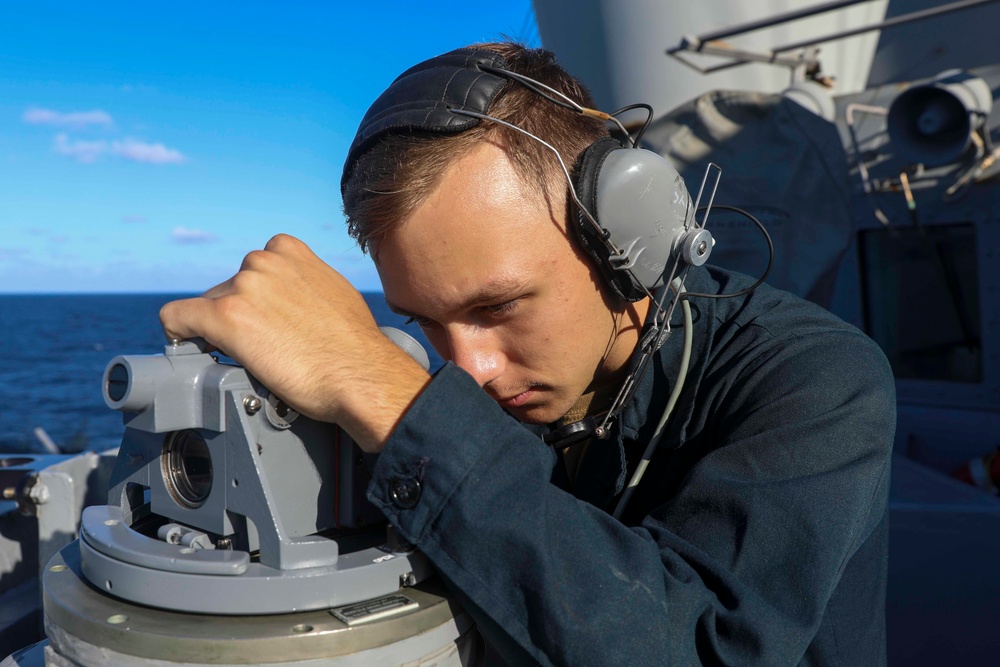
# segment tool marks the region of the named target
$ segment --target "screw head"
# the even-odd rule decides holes
[[[32,488],[29,494],[29,498],[36,504],[46,504],[50,499],[51,495],[47,486],[43,484],[38,484]]]
[[[248,395],[243,400],[243,405],[247,414],[252,416],[260,410],[262,406],[262,402],[260,398],[254,395]]]

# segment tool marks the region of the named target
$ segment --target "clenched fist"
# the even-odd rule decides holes
[[[263,249],[247,254],[238,273],[197,298],[169,302],[159,314],[168,339],[201,337],[242,365],[271,391],[301,413],[315,419],[340,424],[367,452],[379,451],[402,415],[431,378],[419,365],[380,332],[361,294],[344,278],[315,255],[303,242],[286,234],[273,237]]]

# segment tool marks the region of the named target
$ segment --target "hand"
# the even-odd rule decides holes
[[[167,339],[184,339],[200,336],[246,368],[257,379],[297,411],[315,419],[340,424],[365,451],[379,451],[406,410],[430,379],[427,372],[380,332],[362,296],[348,281],[317,257],[304,243],[288,235],[277,235],[261,250],[248,253],[237,275],[206,292],[202,297],[171,302],[162,307],[160,317]]]

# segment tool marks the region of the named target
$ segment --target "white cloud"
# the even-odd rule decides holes
[[[132,139],[127,139],[123,141],[116,141],[112,144],[111,151],[118,156],[134,161],[153,164],[174,164],[183,162],[185,158],[179,151],[167,147],[160,143],[152,144],[142,142]]]
[[[172,240],[176,243],[183,244],[192,244],[211,243],[219,240],[218,236],[211,232],[204,230],[181,227],[175,227],[171,233]]]
[[[54,139],[54,149],[59,153],[82,163],[92,163],[105,154],[112,154],[127,160],[150,164],[176,164],[186,161],[184,155],[178,151],[167,147],[160,143],[151,144],[132,139],[110,142],[103,140],[90,141],[82,140],[71,140],[66,133],[60,133]]]
[[[53,110],[40,108],[29,108],[22,116],[22,121],[35,125],[44,125],[77,129],[93,126],[113,126],[113,120],[109,113],[102,110],[95,110],[80,112],[61,113]]]
[[[108,150],[108,143],[102,140],[94,141],[72,140],[64,133],[59,133],[54,140],[54,149],[60,154],[71,158],[82,163],[91,163],[95,161]]]

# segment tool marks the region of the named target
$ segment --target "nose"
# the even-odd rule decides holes
[[[506,366],[506,357],[499,342],[490,330],[477,327],[462,325],[449,328],[445,332],[447,343],[447,358],[470,374],[483,387],[501,376]]]

